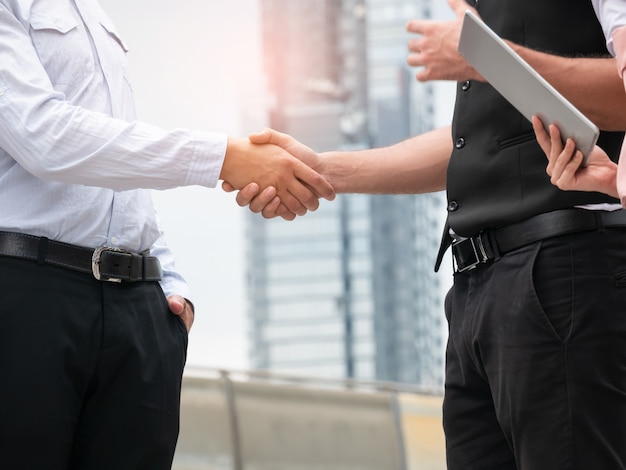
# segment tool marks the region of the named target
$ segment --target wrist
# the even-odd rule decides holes
[[[228,137],[225,155],[219,177],[222,180],[233,184],[233,180],[239,172],[238,167],[240,164],[241,156],[244,152],[244,147],[247,140],[244,139]]]
[[[329,152],[319,153],[319,164],[315,169],[318,173],[324,177],[337,193],[344,193],[349,192],[348,183],[351,177],[352,172],[348,166],[342,162],[344,161],[342,152],[329,151]]]

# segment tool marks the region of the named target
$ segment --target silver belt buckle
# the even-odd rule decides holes
[[[107,252],[116,252],[123,253],[126,251],[119,248],[104,246],[100,246],[95,249],[92,256],[92,263],[91,261],[92,272],[95,279],[101,281],[114,282],[121,283],[123,279],[112,277],[106,277],[102,278],[100,270],[100,260],[102,253]]]
[[[454,245],[466,242],[469,242],[473,251],[475,261],[473,261],[462,267],[461,268],[457,268],[457,272],[461,273],[464,272],[469,271],[475,268],[480,264],[486,262],[489,258],[484,247],[481,234],[477,236],[462,240],[453,244]]]

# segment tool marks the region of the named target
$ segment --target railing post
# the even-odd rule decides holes
[[[396,426],[398,439],[398,448],[400,468],[402,470],[408,470],[405,441],[404,436],[404,430],[402,420],[402,410],[400,409],[399,398],[399,393],[396,391],[390,391],[390,403],[392,415]]]
[[[226,401],[230,427],[233,463],[232,470],[243,470],[243,465],[241,449],[240,436],[238,424],[238,418],[235,399],[233,383],[229,376],[227,371],[221,371],[219,372],[224,385],[224,390]]]

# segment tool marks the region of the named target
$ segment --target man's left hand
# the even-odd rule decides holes
[[[187,332],[189,332],[192,326],[194,319],[194,311],[192,306],[190,302],[183,297],[179,295],[173,295],[168,297],[167,296],[168,305],[172,313],[181,317],[187,329]]]

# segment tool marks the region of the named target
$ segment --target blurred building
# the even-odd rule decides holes
[[[366,380],[388,380],[438,388],[443,382],[443,322],[442,290],[433,268],[443,223],[443,195],[438,194],[421,196],[341,195],[333,202],[323,202],[319,210],[295,221],[265,220],[255,214],[247,218],[248,310],[250,330],[250,360],[253,368],[308,375]],[[406,63],[407,45],[406,22],[413,17],[430,17],[430,0],[261,0],[263,57],[270,97],[269,126],[294,136],[318,151],[346,148],[381,147],[432,128],[434,116],[434,93],[430,85],[416,83]]]

